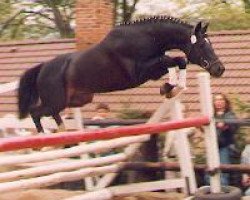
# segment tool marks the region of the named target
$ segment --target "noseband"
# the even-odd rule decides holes
[[[213,60],[215,61],[210,62],[204,59],[201,61],[206,65],[202,65],[201,67],[206,70],[209,71],[213,65],[214,65],[220,62],[220,60],[219,59]]]

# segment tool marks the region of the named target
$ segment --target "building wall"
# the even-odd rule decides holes
[[[113,18],[114,20],[113,13],[113,5],[112,0],[77,0],[76,9],[76,31],[77,49],[84,49],[90,46],[99,42],[107,33],[113,26]]]

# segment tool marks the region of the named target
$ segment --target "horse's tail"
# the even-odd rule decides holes
[[[26,71],[21,78],[19,83],[18,94],[18,100],[19,118],[21,119],[27,117],[30,111],[31,106],[37,103],[39,96],[37,89],[36,80],[37,82],[37,77],[43,64],[42,63]]]

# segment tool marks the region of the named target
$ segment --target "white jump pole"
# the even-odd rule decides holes
[[[140,138],[131,136],[131,137],[118,138],[110,140],[104,141],[100,141],[82,146],[77,146],[65,149],[61,149],[44,152],[38,152],[30,154],[20,155],[16,155],[8,156],[10,155],[1,156],[0,162],[0,166],[13,166],[25,163],[43,162],[44,161],[53,160],[62,158],[66,158],[76,156],[78,156],[82,154],[94,152],[105,152],[110,151],[110,149],[122,147],[135,143],[139,143],[147,141],[145,138]]]
[[[210,118],[210,123],[208,126],[204,126],[205,132],[205,140],[207,156],[207,163],[210,171],[218,170],[220,165],[219,153],[218,147],[217,136],[216,132],[214,115],[212,97],[211,89],[210,84],[210,75],[207,73],[200,73],[198,75],[200,95],[202,113]],[[210,178],[211,192],[214,193],[219,193],[221,190],[220,176],[219,172],[217,172],[212,174]]]
[[[0,173],[0,180],[1,182],[5,181],[9,181],[18,179],[31,177],[38,176],[66,171],[76,170],[82,168],[91,167],[95,167],[124,161],[128,160],[126,154],[122,153],[118,153],[118,154],[102,157],[85,160],[75,160],[71,159],[59,161],[56,163],[48,164],[44,163],[43,165],[27,168],[8,172],[4,172]]]
[[[108,165],[108,166],[85,168],[73,171],[67,172],[60,172],[52,174],[45,176],[38,177],[27,179],[23,179],[15,181],[13,181],[5,183],[0,183],[0,192],[8,192],[16,190],[25,189],[39,188],[54,185],[61,182],[69,182],[78,180],[83,179],[86,177],[90,177],[94,176],[108,173],[113,172],[117,172],[121,169],[119,169],[120,165],[116,165],[112,164],[114,165]]]
[[[73,108],[74,118],[76,122],[76,126],[78,130],[83,130],[84,129],[82,116],[81,111],[81,109],[79,108]]]
[[[73,110],[75,122],[76,122],[76,126],[78,130],[83,130],[84,128],[83,121],[82,117],[81,110],[80,108],[74,108]],[[85,183],[85,189],[88,190],[92,190],[94,187],[94,181],[92,177],[87,177],[84,179]],[[89,155],[87,154],[82,154],[81,157],[83,159],[87,159],[85,160],[89,159]],[[83,143],[80,143],[79,145],[83,145],[83,146],[87,144]]]
[[[175,147],[176,152],[177,150],[178,159],[180,163],[181,173],[183,178],[187,178],[189,188],[185,187],[186,189],[185,193],[189,193],[193,194],[195,193],[197,189],[197,185],[195,177],[194,169],[191,157],[192,157],[190,150],[190,146],[188,140],[188,132],[190,131],[190,127],[189,129],[184,129],[176,130],[174,131],[175,135],[174,143]],[[171,108],[172,120],[178,120],[183,119],[182,105],[179,99],[177,99],[177,100],[173,102],[173,104]]]
[[[19,81],[15,81],[13,82],[2,84],[0,84],[0,93],[4,93],[8,92],[13,91],[18,88]]]

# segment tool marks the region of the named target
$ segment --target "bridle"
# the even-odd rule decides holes
[[[212,66],[218,63],[220,63],[220,60],[219,59],[213,60],[215,61],[210,62],[204,59],[201,61],[206,64],[205,65],[201,65],[202,68],[208,71],[210,70]]]
[[[209,62],[208,60],[201,58],[201,63],[203,63],[201,66],[202,68],[208,71],[212,68],[212,66],[218,63],[220,63],[220,61],[217,57],[217,59],[212,61],[213,62]],[[194,45],[195,45],[195,43],[191,43],[191,47],[190,48],[186,54],[187,58],[187,62],[190,63],[190,62],[189,58]]]

